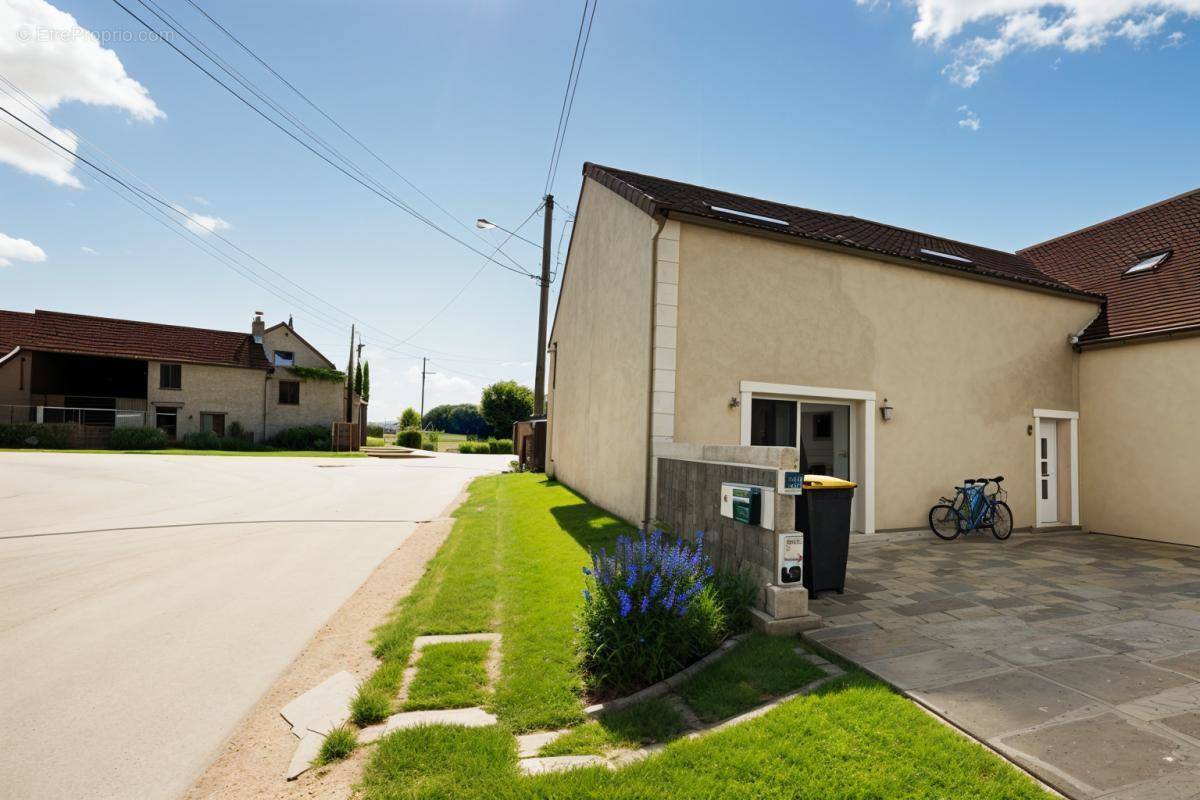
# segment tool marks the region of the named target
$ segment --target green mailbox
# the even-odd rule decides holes
[[[728,483],[722,483],[721,512],[723,516],[745,524],[760,525],[762,517],[762,491],[760,487],[751,485]]]

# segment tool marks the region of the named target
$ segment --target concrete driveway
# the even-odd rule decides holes
[[[1015,761],[1070,797],[1150,800],[1200,798],[1200,549],[1099,535],[1018,533],[1005,543],[977,533],[947,544],[930,535],[853,544],[846,594],[824,596],[811,605],[831,626],[807,636],[864,667]]]
[[[511,457],[449,454],[422,460],[337,459],[0,453],[0,798],[175,798],[189,786],[245,714],[313,634],[420,521],[436,517],[472,477],[503,468]]]

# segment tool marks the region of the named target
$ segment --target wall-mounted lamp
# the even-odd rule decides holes
[[[883,403],[879,408],[883,422],[887,422],[891,420],[893,415],[893,407],[888,402],[887,398],[885,396]]]
[[[730,398],[729,403],[729,408],[735,408],[740,407],[741,403],[740,397],[735,395]]]

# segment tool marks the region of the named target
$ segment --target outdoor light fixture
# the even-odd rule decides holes
[[[477,219],[475,224],[478,229],[484,230],[496,228],[497,226],[493,223],[483,218]]]
[[[893,407],[888,403],[887,398],[884,398],[883,404],[879,408],[883,421],[887,422],[892,419],[893,411]]]
[[[740,397],[735,395],[730,398],[729,403],[729,408],[735,408],[740,407],[741,403]]]

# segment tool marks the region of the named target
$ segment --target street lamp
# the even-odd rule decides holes
[[[475,224],[478,229],[485,230],[496,228],[497,226],[489,221],[483,218],[477,219]]]
[[[495,229],[503,232],[507,234],[511,237],[516,238],[540,249],[543,247],[540,244],[524,237],[514,231],[509,230],[483,218],[476,219],[475,227],[481,230],[490,230]]]

